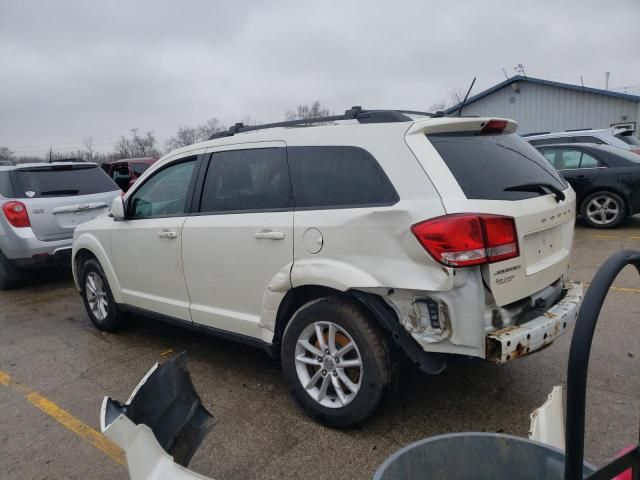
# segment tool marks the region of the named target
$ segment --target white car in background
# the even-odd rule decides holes
[[[612,127],[607,129],[596,129],[572,130],[563,132],[532,134],[526,135],[522,137],[533,146],[575,143],[602,144],[609,145],[634,152],[640,155],[640,140],[635,134],[633,129],[626,127]]]
[[[310,415],[332,428],[356,425],[371,415],[395,384],[400,359],[407,357],[427,373],[438,374],[446,367],[448,354],[476,357],[503,364],[549,345],[575,321],[582,296],[581,284],[569,282],[568,271],[576,212],[574,191],[535,149],[514,133],[518,124],[506,119],[450,117],[403,111],[365,110],[356,106],[339,116],[250,127],[238,125],[210,140],[171,152],[148,169],[123,198],[114,199],[110,214],[85,223],[75,230],[72,260],[75,280],[91,321],[100,329],[113,331],[127,322],[127,313],[134,312],[260,347],[281,358],[283,372],[295,397]]]

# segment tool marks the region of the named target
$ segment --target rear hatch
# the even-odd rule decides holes
[[[29,216],[31,227],[36,237],[44,242],[72,238],[74,229],[79,224],[94,218],[108,209],[113,198],[121,194],[120,189],[98,165],[90,163],[54,163],[20,168],[10,172],[15,198],[25,204]]]
[[[575,193],[538,151],[514,133],[517,126],[515,122],[482,118],[453,118],[417,122],[408,130],[407,141],[423,166],[440,194],[446,213],[471,213],[501,215],[513,218],[517,232],[519,255],[514,258],[481,266],[484,280],[498,305],[505,305],[537,293],[561,278],[567,269],[572,245],[575,214]],[[433,161],[434,157],[442,160]]]

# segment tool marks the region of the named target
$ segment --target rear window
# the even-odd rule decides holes
[[[0,171],[0,195],[6,198],[13,198],[13,191],[8,171]]]
[[[104,171],[96,165],[88,165],[77,164],[73,165],[54,165],[40,166],[12,171],[13,184],[16,191],[16,197],[30,198],[86,195],[119,190],[119,188]]]
[[[503,200],[519,200],[539,196],[540,192],[505,191],[505,189],[526,184],[539,183],[549,184],[562,190],[566,189],[566,183],[538,151],[515,134],[488,136],[480,136],[441,134],[442,135],[426,135],[451,171],[467,198],[472,199]]]
[[[147,170],[150,166],[149,164],[137,163],[133,163],[131,164],[130,165],[132,170],[136,176],[139,176]]]
[[[618,134],[614,136],[620,140],[630,145],[639,146],[640,146],[640,139],[638,139],[635,135],[631,134]]]
[[[530,140],[528,144],[536,146],[541,145],[559,144],[568,143],[574,143],[573,140],[574,137],[556,137],[554,138],[547,138],[534,140]]]
[[[296,209],[348,208],[392,205],[400,199],[387,176],[374,157],[363,148],[347,146],[320,146],[298,147],[287,147]]]

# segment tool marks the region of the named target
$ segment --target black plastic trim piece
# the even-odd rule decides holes
[[[236,333],[223,330],[189,321],[184,320],[154,312],[137,307],[125,304],[118,304],[118,307],[125,311],[129,312],[164,322],[173,325],[186,328],[213,336],[265,350],[271,356],[273,356],[272,344],[267,343],[260,339]]]
[[[406,354],[411,361],[419,366],[420,370],[431,375],[436,375],[442,373],[446,368],[448,363],[446,354],[429,352],[425,352],[417,342],[398,321],[395,315],[387,304],[379,296],[356,290],[351,290],[348,292],[364,305],[388,331],[390,331],[395,342]]]

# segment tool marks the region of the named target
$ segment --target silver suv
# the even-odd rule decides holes
[[[634,152],[640,154],[640,139],[635,135],[635,131],[627,127],[610,127],[612,128],[593,130],[589,129],[550,133],[551,132],[524,135],[523,138],[533,146],[557,144],[577,143],[581,144],[588,143],[609,145]]]
[[[17,285],[21,269],[49,265],[70,259],[73,231],[77,225],[106,211],[113,199],[121,194],[120,189],[96,163],[58,162],[0,166],[0,290]]]

